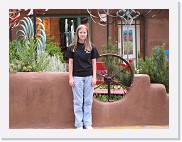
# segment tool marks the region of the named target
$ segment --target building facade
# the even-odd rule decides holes
[[[74,38],[74,33],[77,26],[81,24],[85,24],[89,28],[91,40],[93,44],[97,47],[100,54],[102,54],[102,49],[100,48],[104,45],[107,45],[110,36],[112,43],[117,45],[116,48],[116,53],[126,59],[131,58],[136,62],[139,56],[145,57],[150,55],[153,47],[158,46],[164,43],[166,50],[169,49],[169,9],[158,9],[148,10],[144,9],[134,10],[129,10],[129,15],[126,10],[114,9],[101,10],[93,9],[50,9],[46,11],[45,10],[44,14],[35,12],[31,15],[28,16],[32,18],[39,17],[42,21],[44,25],[46,35],[54,36],[54,39],[60,46],[61,51],[64,52]],[[27,15],[27,11],[24,10],[20,11],[21,15],[18,20],[20,20]],[[16,28],[13,27],[11,37],[12,35],[12,40],[16,39]]]

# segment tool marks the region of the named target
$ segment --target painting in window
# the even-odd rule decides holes
[[[123,26],[123,55],[126,56],[133,56],[135,53],[135,33],[134,26],[129,26],[125,25],[127,26]]]

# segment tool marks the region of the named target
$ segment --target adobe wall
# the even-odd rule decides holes
[[[54,128],[52,129],[61,128],[74,128],[73,100],[71,88],[69,87],[68,80],[68,72],[56,73],[34,73],[36,72],[26,73],[20,72],[10,74],[9,99],[9,124],[10,128]],[[93,105],[93,127],[125,126],[146,125],[169,125],[169,97],[166,93],[164,85],[160,84],[150,84],[150,79],[148,75],[134,75],[134,80],[133,85],[131,90],[124,99],[114,102],[101,102],[95,99],[94,98]]]
[[[166,50],[169,49],[169,10],[167,9],[168,10],[163,10],[160,14],[160,15],[153,18],[146,18],[146,55],[149,56],[151,54],[152,50],[153,47],[158,46],[164,43],[165,43],[166,46],[165,47]]]

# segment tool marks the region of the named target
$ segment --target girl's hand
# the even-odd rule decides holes
[[[92,78],[91,86],[94,86],[96,83],[96,79],[94,78]]]
[[[72,78],[70,79],[69,80],[69,85],[72,87],[74,87],[75,83],[74,84],[74,79]]]

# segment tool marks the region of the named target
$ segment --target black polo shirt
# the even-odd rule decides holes
[[[71,51],[71,47],[68,47],[65,55],[68,58],[72,58],[73,60],[73,76],[75,76],[84,77],[93,75],[92,63],[92,59],[100,57],[99,56],[99,54],[95,46],[92,43],[92,50],[90,51],[85,51],[84,44],[78,42],[77,47],[75,52],[73,52]]]

